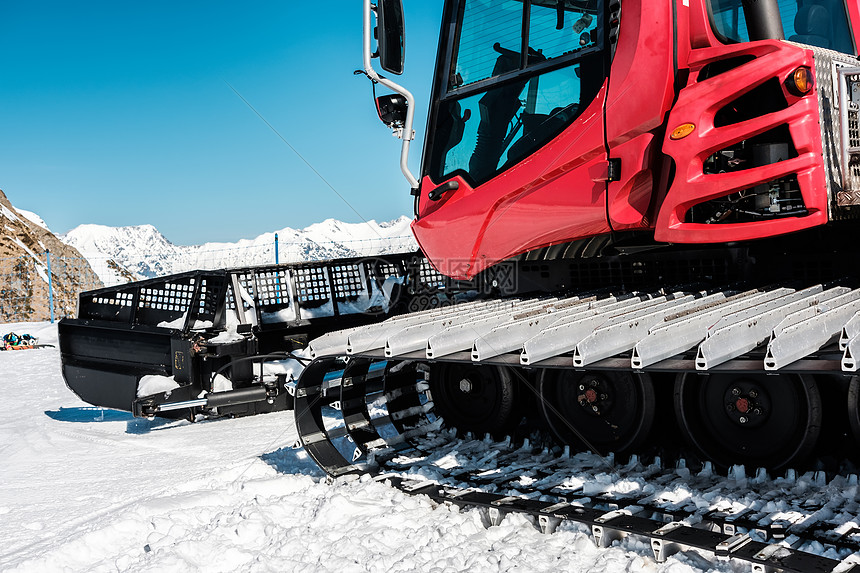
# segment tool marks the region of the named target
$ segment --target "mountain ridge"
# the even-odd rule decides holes
[[[417,246],[409,228],[411,221],[407,216],[396,219],[379,223],[373,220],[361,223],[347,223],[333,219],[327,219],[300,229],[286,227],[277,231],[264,233],[252,239],[241,239],[235,242],[215,242],[186,246],[173,244],[151,224],[118,227],[90,224],[83,224],[60,236],[61,240],[81,252],[106,285],[122,284],[132,278],[139,280],[193,270],[252,266],[275,263],[275,234],[279,235],[277,260],[282,263],[364,256],[416,250]]]

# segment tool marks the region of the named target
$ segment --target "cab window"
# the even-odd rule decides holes
[[[846,9],[843,0],[778,0],[781,19],[787,40],[850,54],[856,54]],[[749,42],[749,36],[742,6],[742,0],[711,0],[711,17],[716,32],[726,40],[736,42]]]
[[[475,185],[479,185],[525,158],[536,149],[557,135],[574,120],[595,97],[605,78],[602,0],[510,0],[490,6],[486,0],[462,0],[459,13],[460,23],[456,36],[447,88],[435,113],[435,126],[429,154],[429,173],[439,181],[458,173]]]

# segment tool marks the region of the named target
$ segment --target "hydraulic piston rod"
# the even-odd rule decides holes
[[[155,408],[155,412],[165,412],[197,407],[207,407],[211,408],[236,405],[264,401],[270,398],[269,391],[266,387],[260,386],[257,387],[247,388],[224,392],[211,393],[199,399],[168,403],[159,405]]]

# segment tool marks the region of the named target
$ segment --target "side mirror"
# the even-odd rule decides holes
[[[402,0],[377,0],[377,36],[379,49],[380,65],[384,71],[397,75],[402,74],[404,70],[405,48],[405,27]]]
[[[376,97],[376,103],[377,111],[381,121],[391,129],[396,129],[404,127],[408,106],[406,98],[399,94],[392,94]]]

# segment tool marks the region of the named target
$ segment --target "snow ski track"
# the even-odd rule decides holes
[[[170,528],[179,521],[177,516],[187,516],[181,525],[187,536],[195,535],[202,538],[216,519],[195,519],[196,514],[216,517],[237,513],[244,508],[258,504],[260,498],[276,497],[282,494],[273,488],[255,484],[253,480],[268,477],[272,470],[269,465],[258,460],[244,460],[215,473],[201,470],[197,476],[187,481],[117,503],[93,509],[88,515],[67,521],[51,536],[14,549],[8,556],[0,556],[0,570],[4,571],[14,562],[26,570],[39,569],[58,560],[71,559],[76,570],[113,569],[116,563],[131,560],[140,556],[127,554],[128,548],[138,538],[149,540],[152,544],[140,545],[137,549],[144,553],[176,541],[170,536]],[[91,548],[72,558],[64,556],[76,547]],[[20,561],[21,554],[39,555],[38,559]],[[308,480],[300,480],[295,488],[308,488]],[[117,547],[96,540],[112,538]],[[239,507],[232,507],[231,503],[238,503]],[[99,551],[91,550],[99,546]]]
[[[124,443],[128,441],[128,436],[124,434],[118,434],[111,432],[91,429],[83,430],[70,430],[60,429],[54,431],[54,434],[66,437],[73,440],[81,440],[104,445],[113,446]],[[158,451],[169,451],[170,447],[166,445],[158,445],[141,441],[134,446]]]

